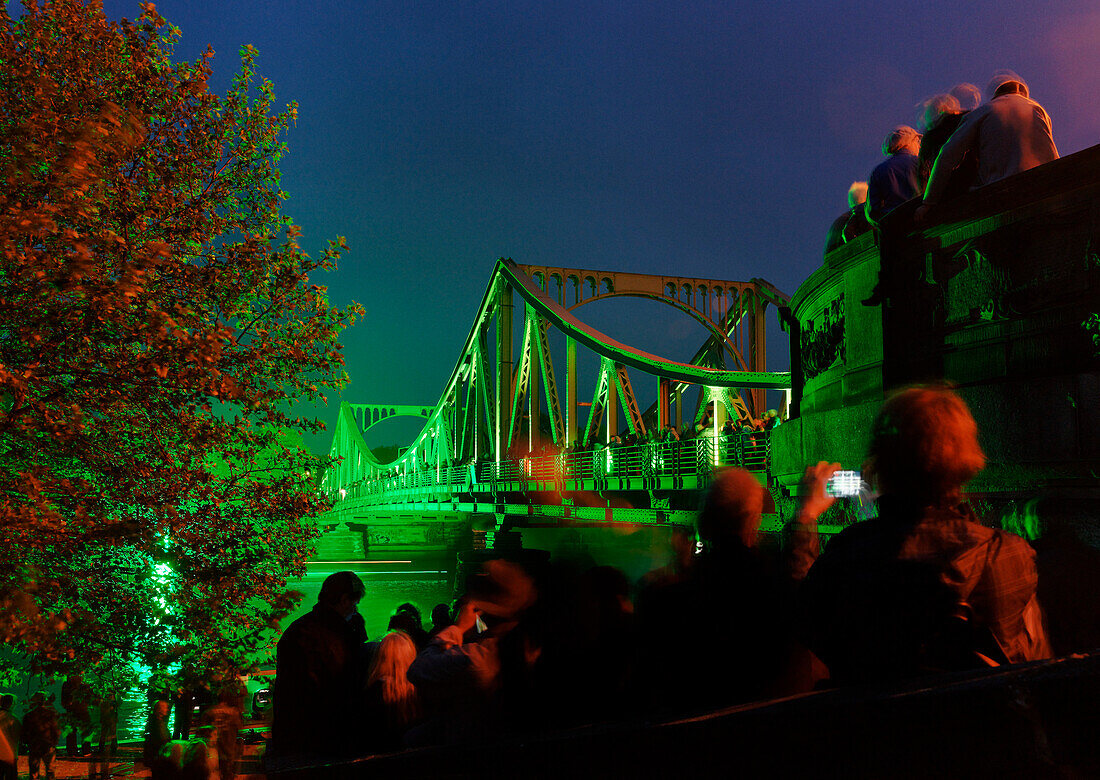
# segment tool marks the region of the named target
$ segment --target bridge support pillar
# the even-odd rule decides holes
[[[510,285],[501,284],[497,297],[496,345],[496,400],[495,419],[493,423],[496,446],[495,450],[497,462],[501,459],[501,454],[507,446],[508,428],[511,418],[511,404],[513,395],[512,380],[513,363],[512,334],[513,291]]]
[[[766,302],[759,300],[758,296],[753,296],[749,318],[751,324],[750,335],[751,340],[750,355],[750,370],[762,372],[766,371],[765,312]],[[752,404],[751,414],[756,418],[761,418],[766,409],[766,389],[754,388],[749,391]]]
[[[658,436],[669,425],[670,419],[670,381],[666,378],[658,378],[658,399],[657,410],[658,418],[657,422]]]
[[[566,337],[566,395],[565,443],[568,447],[577,441],[577,411],[576,352],[576,341],[571,337]]]
[[[537,360],[533,360],[529,372],[529,389],[528,393],[529,403],[529,452],[535,452],[540,447],[540,420],[541,416],[540,389],[541,370]],[[533,349],[537,355],[537,347]]]
[[[617,405],[618,401],[617,393],[613,374],[608,380],[608,384],[605,407],[606,429],[606,435],[605,442],[610,443],[612,435],[617,435],[618,427],[618,409]]]
[[[714,411],[713,429],[712,433],[714,450],[713,455],[715,467],[720,465],[723,459],[723,439],[721,432],[726,420],[727,414],[727,410],[721,392],[715,388],[712,392]]]

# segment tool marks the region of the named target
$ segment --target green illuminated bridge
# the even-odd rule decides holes
[[[767,391],[789,391],[790,373],[766,371],[766,306],[775,306],[781,318],[789,317],[788,298],[762,279],[740,282],[518,265],[504,258],[497,263],[453,370],[434,407],[343,403],[330,452],[339,461],[323,478],[322,486],[335,505],[321,523],[364,532],[365,547],[448,546],[471,527],[496,534],[513,526],[689,523],[716,465],[739,464],[765,477],[769,444],[765,432],[740,433],[740,424],[764,413]],[[573,312],[587,302],[619,296],[646,298],[674,307],[706,327],[710,337],[687,363],[664,359],[618,341],[580,321]],[[368,428],[394,415],[424,417],[425,425],[413,443],[392,463],[379,463],[363,438]],[[640,406],[633,388],[647,382],[657,397],[647,409]],[[696,434],[682,441],[670,439],[669,427]],[[580,388],[591,401],[578,403]]]

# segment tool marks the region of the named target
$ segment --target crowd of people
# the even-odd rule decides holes
[[[1035,549],[1023,538],[981,523],[964,499],[961,488],[985,465],[973,416],[955,392],[939,387],[909,388],[887,399],[875,423],[864,473],[877,491],[878,517],[846,527],[821,552],[816,519],[836,501],[824,489],[837,464],[819,463],[806,469],[797,515],[789,522],[784,544],[759,531],[770,494],[750,472],[731,468],[717,475],[694,529],[677,529],[672,535],[673,559],[633,585],[620,570],[602,565],[582,570],[561,563],[527,564],[506,559],[490,560],[469,580],[454,608],[437,605],[427,632],[414,605],[400,606],[381,641],[369,642],[357,606],[367,593],[360,578],[348,570],[327,578],[314,609],[287,628],[279,642],[271,756],[372,754],[434,744],[456,744],[610,720],[660,718],[843,685],[890,682],[930,672],[978,668],[1049,658],[1054,653],[1042,607]],[[1062,645],[1058,652],[1087,649]]]
[[[116,695],[96,696],[80,674],[68,676],[61,688],[60,695],[41,689],[31,696],[22,718],[16,717],[14,695],[0,695],[0,780],[16,780],[18,756],[26,754],[30,780],[53,779],[56,775],[58,744],[63,741],[67,757],[86,759],[89,780],[111,777],[118,750],[118,708]],[[194,732],[191,718],[195,697],[177,692],[176,718],[171,720],[172,704],[159,695],[170,695],[161,690],[151,703],[140,761],[155,780],[228,780],[235,777],[241,748],[238,736],[243,723],[243,687],[235,680],[224,687],[217,701],[203,708]]]
[[[849,189],[849,209],[832,224],[826,237],[826,254],[878,225],[885,216],[912,199],[922,199],[913,216],[918,224],[928,219],[930,211],[938,205],[973,190],[1059,158],[1053,135],[1050,117],[1042,106],[1031,98],[1028,85],[1016,72],[1004,70],[996,72],[986,88],[987,102],[982,104],[980,90],[970,83],[960,83],[947,92],[930,97],[918,106],[917,128],[899,124],[883,139],[882,152],[886,159],[873,169],[867,182],[854,182]]]
[[[206,696],[197,697],[193,691],[176,690],[174,697],[167,691],[159,691],[152,702],[146,723],[141,762],[150,770],[153,780],[230,780],[236,776],[238,763],[242,753],[240,734],[242,728],[245,690],[240,681],[234,679],[221,686],[212,700]],[[200,714],[196,724],[192,715],[197,708]],[[175,717],[171,718],[174,704],[168,698],[175,699]],[[203,702],[196,708],[196,701]]]
[[[18,756],[24,753],[28,756],[29,776],[34,780],[42,776],[53,778],[58,745],[64,735],[65,753],[71,757],[90,757],[89,778],[107,777],[109,765],[118,748],[118,711],[116,695],[96,696],[81,674],[75,674],[68,677],[61,686],[60,695],[61,712],[56,707],[57,695],[45,690],[36,691],[29,699],[21,719],[15,713],[16,698],[10,694],[0,695],[0,780],[15,780]]]

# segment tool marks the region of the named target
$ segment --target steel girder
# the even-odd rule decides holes
[[[414,407],[430,411],[424,429],[406,453],[391,464],[380,464],[366,445],[352,404],[342,404],[331,453],[340,460],[323,482],[329,493],[389,471],[403,473],[425,466],[437,468],[474,461],[500,462],[514,442],[523,416],[524,399],[528,402],[532,444],[538,433],[538,401],[544,399],[555,444],[570,445],[577,439],[576,390],[576,349],[578,344],[600,357],[600,378],[582,440],[590,443],[603,417],[617,431],[617,406],[622,405],[630,432],[643,435],[647,428],[630,383],[628,367],[659,379],[659,385],[675,399],[686,385],[696,384],[707,388],[707,397],[719,400],[740,418],[749,415],[736,389],[782,389],[790,386],[789,373],[733,370],[664,359],[622,343],[580,321],[558,301],[553,301],[537,283],[511,260],[501,259],[496,265],[458,360],[435,407]],[[565,336],[566,345],[566,403],[563,411],[547,335],[552,327]],[[720,308],[702,310],[708,318],[719,317],[724,333],[713,333],[711,350],[723,350],[742,315]],[[525,315],[523,346],[513,370],[511,342],[512,297],[522,298]],[[749,286],[756,285],[760,299],[776,304],[783,302],[778,291],[763,292],[760,279],[749,283],[731,283],[746,287],[740,300],[748,301]],[[751,334],[759,344],[762,359],[761,333]],[[490,333],[495,334],[492,351],[487,343]],[[739,362],[754,364],[759,361],[742,357]],[[677,418],[683,415],[677,403]]]

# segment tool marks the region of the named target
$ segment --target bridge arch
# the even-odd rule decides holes
[[[628,297],[656,301],[676,309],[690,316],[724,344],[729,353],[737,362],[742,370],[750,370],[741,352],[728,335],[721,330],[706,314],[689,304],[665,295],[627,291],[607,293],[594,297],[585,299],[566,308],[570,312],[584,305],[597,301],[611,298]]]
[[[362,435],[364,435],[372,428],[386,420],[401,417],[413,417],[427,420],[431,418],[435,407],[431,405],[414,405],[404,404],[400,405],[370,404],[355,403],[348,405],[351,414]]]

